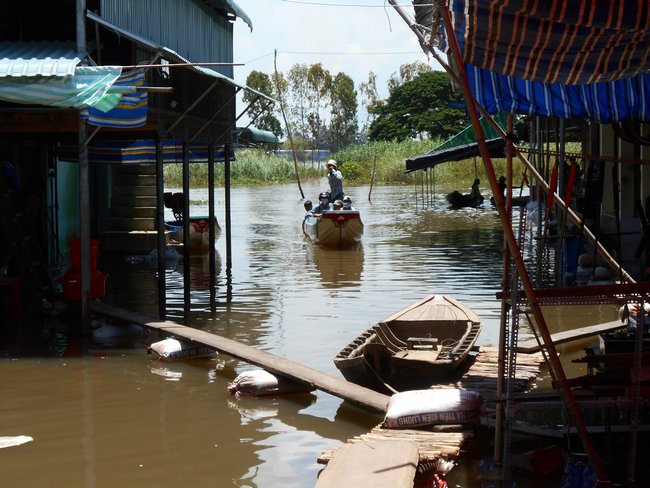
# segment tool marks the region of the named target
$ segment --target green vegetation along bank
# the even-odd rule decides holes
[[[418,141],[408,140],[400,142],[390,142],[380,141],[359,145],[350,146],[332,156],[337,162],[347,185],[365,185],[371,183],[373,168],[375,168],[375,185],[411,185],[421,177],[412,173],[405,174],[405,160],[410,157],[423,154],[440,145],[440,141],[434,140]],[[292,182],[296,180],[295,166],[293,161],[259,149],[237,149],[236,160],[231,163],[231,182],[233,186]],[[435,183],[461,185],[469,187],[476,176],[486,182],[486,177],[481,157],[467,160],[440,164],[434,170]],[[325,162],[299,161],[298,166],[301,182],[322,178],[325,174]],[[207,164],[196,163],[190,165],[190,187],[206,187],[208,179]],[[182,188],[182,164],[170,164],[165,166],[165,187]],[[217,164],[215,170],[215,185],[222,186],[224,182],[224,164]],[[497,174],[505,174],[506,164],[505,158],[493,160]],[[522,175],[521,163],[515,161],[514,175]],[[520,177],[515,176],[515,184],[519,183]]]

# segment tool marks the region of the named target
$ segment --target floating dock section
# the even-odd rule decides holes
[[[405,487],[413,487],[413,478],[398,483],[399,478],[391,479],[388,484],[384,484],[384,478],[379,477],[398,472],[415,463],[418,469],[413,473],[424,478],[435,472],[440,461],[453,461],[458,458],[465,444],[474,437],[474,430],[469,426],[435,426],[428,430],[396,429],[387,429],[379,425],[366,434],[354,437],[339,447],[323,452],[317,462],[328,465],[321,473],[316,488],[332,488],[345,485],[343,475],[348,476],[350,469],[356,470],[355,478],[359,483],[349,486],[364,487],[378,486]],[[493,408],[497,396],[498,364],[498,347],[486,345],[481,346],[471,365],[458,381],[454,383],[433,385],[437,388],[457,388],[480,392],[489,408]],[[543,361],[543,354],[518,354],[515,378],[515,390],[521,391],[540,374],[540,367]],[[409,454],[409,459],[404,459],[405,454],[398,457],[394,450],[399,445],[394,442],[408,443],[412,446],[407,452],[413,453],[412,447],[416,447],[417,455]],[[338,459],[351,455],[354,460],[354,468],[350,468],[348,463]],[[377,459],[381,452],[387,453],[382,460]],[[363,447],[372,442],[373,450]],[[378,444],[383,446],[382,450],[377,449]]]

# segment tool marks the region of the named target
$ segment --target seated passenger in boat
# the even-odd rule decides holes
[[[326,192],[321,192],[319,195],[319,205],[318,205],[312,209],[312,215],[317,216],[321,215],[325,211],[332,210],[333,208],[329,201],[329,194]]]
[[[334,201],[333,206],[333,210],[342,210],[343,208],[343,201],[338,199]]]
[[[343,199],[343,210],[353,210],[351,211],[357,210],[353,207],[352,206],[352,201],[350,196],[346,195]]]

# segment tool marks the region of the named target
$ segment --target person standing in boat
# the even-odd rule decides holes
[[[507,185],[505,176],[500,176],[498,180],[498,185],[499,191],[502,197],[505,199],[506,195],[506,189]]]
[[[338,199],[342,200],[344,196],[343,185],[343,178],[342,173],[338,169],[336,161],[331,158],[327,163],[328,176],[328,180],[330,188],[330,194],[331,196],[330,201],[334,201]]]
[[[479,187],[480,185],[480,179],[476,178],[471,188],[471,193],[470,195],[472,200],[480,200],[482,197]]]

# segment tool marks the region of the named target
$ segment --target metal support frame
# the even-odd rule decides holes
[[[461,53],[458,44],[447,2],[443,0],[435,0],[434,7],[440,12],[447,36],[452,58],[455,62],[455,67],[458,72],[457,78],[468,108],[469,115],[476,138],[480,153],[484,162],[485,169],[495,200],[496,207],[503,225],[504,235],[525,292],[540,332],[548,351],[550,362],[550,366],[558,379],[563,398],[574,419],[584,447],[592,463],[599,481],[608,481],[608,475],[602,462],[592,443],[579,407],[571,389],[568,384],[566,376],[540,306],[536,299],[536,295],[516,239],[509,222],[503,197],[498,190],[497,179],[486,142],[485,135],[478,116],[479,110],[472,95],[468,82]],[[396,4],[395,0],[388,1],[402,14]]]

